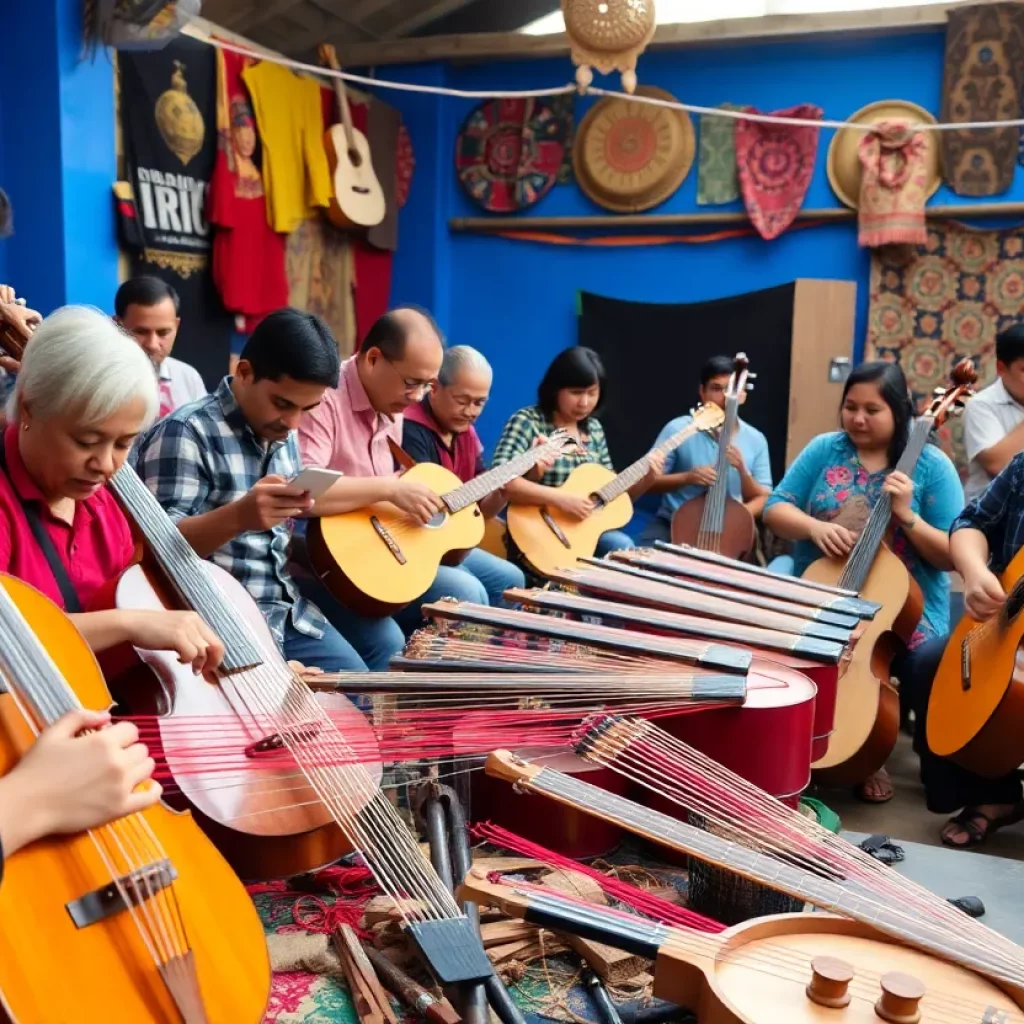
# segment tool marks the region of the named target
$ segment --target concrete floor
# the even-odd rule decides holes
[[[895,785],[895,797],[884,805],[869,805],[857,800],[849,790],[828,789],[824,787],[812,787],[808,794],[821,800],[839,815],[844,829],[857,832],[886,834],[893,838],[940,847],[939,832],[947,816],[929,814],[925,806],[923,791],[918,776],[918,761],[908,736],[901,734],[897,747],[889,761],[888,769]],[[976,852],[1024,861],[1024,822],[999,832],[981,847],[974,848]],[[969,851],[962,851],[966,857]]]

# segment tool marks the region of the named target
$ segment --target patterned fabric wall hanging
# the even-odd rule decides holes
[[[928,226],[928,240],[923,246],[884,248],[873,252],[870,285],[870,302],[865,359],[885,359],[899,363],[906,374],[918,409],[925,407],[935,387],[945,386],[954,364],[964,357],[973,358],[979,374],[979,388],[995,380],[995,335],[1019,319],[1024,311],[1024,229],[979,232],[953,222]],[[939,434],[943,446],[963,474],[966,469],[962,439],[962,420],[951,419]]]
[[[700,119],[697,198],[697,205],[715,205],[728,203],[737,200],[740,195],[739,182],[737,173],[735,139],[736,119],[705,114]],[[718,105],[720,109],[735,111],[743,110],[742,106],[726,103]]]
[[[1024,81],[1024,5],[1017,3],[973,4],[948,12],[941,121],[947,123],[1010,120],[1020,117],[1022,85]],[[1020,143],[1020,129],[1014,126],[997,129],[940,132],[945,179],[956,194],[966,196],[988,196],[1004,193],[1011,187]]]
[[[738,174],[743,199],[753,225],[766,240],[774,239],[786,230],[797,216],[813,176],[820,129],[813,125],[799,126],[739,120],[736,125],[735,138]],[[801,104],[788,109],[772,112],[771,116],[817,120],[823,117],[823,109],[810,104]],[[761,113],[753,108],[746,108],[752,113]]]
[[[456,141],[456,167],[458,178],[467,195],[487,212],[511,213],[523,210],[535,204],[554,186],[565,155],[569,124],[548,102],[538,99],[518,99],[506,98],[485,101],[470,112]]]

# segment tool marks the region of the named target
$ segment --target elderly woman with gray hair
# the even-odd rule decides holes
[[[450,470],[465,483],[486,469],[482,458],[483,446],[473,426],[489,398],[493,375],[491,366],[483,355],[469,346],[456,346],[446,350],[438,378],[422,401],[404,411],[402,448],[414,461],[438,464]],[[500,605],[505,589],[525,586],[524,572],[510,562],[478,548],[471,551],[459,566],[477,578],[484,587],[492,605]],[[485,517],[492,518],[502,510],[508,500],[503,490],[484,498],[479,504]]]
[[[223,656],[223,646],[202,619],[193,612],[116,610],[83,612],[100,588],[123,572],[134,561],[134,544],[129,524],[106,484],[121,467],[139,433],[153,421],[158,408],[158,385],[151,362],[134,341],[98,310],[74,306],[60,309],[40,323],[27,346],[7,410],[7,422],[0,448],[0,570],[33,585],[67,612],[95,652],[126,643],[148,650],[173,650],[197,672],[212,673]]]

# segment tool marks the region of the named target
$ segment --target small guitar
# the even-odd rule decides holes
[[[333,80],[342,122],[331,127],[324,136],[334,193],[327,214],[332,223],[342,229],[364,228],[374,227],[382,222],[386,213],[386,201],[382,188],[374,170],[368,141],[365,135],[353,126],[345,83],[341,77]],[[334,47],[323,43],[318,49],[321,63],[335,71],[341,70]]]
[[[484,517],[476,502],[523,475],[545,457],[562,455],[577,443],[566,432],[557,431],[544,443],[464,484],[450,470],[430,463],[416,464],[405,475],[426,485],[441,498],[445,508],[425,525],[387,502],[364,509],[309,521],[307,531],[307,552],[316,574],[342,604],[368,615],[385,616],[413,602],[430,588],[441,563],[455,564],[484,538]]]
[[[594,511],[584,520],[574,520],[555,508],[511,505],[508,511],[508,528],[514,542],[536,572],[546,576],[559,569],[573,567],[578,559],[592,556],[602,533],[627,525],[632,515],[632,503],[626,491],[648,474],[650,455],[656,452],[669,453],[694,434],[721,425],[724,417],[718,406],[710,405],[697,409],[688,424],[617,475],[597,463],[584,463],[575,469],[560,489],[580,497],[589,497],[594,504]]]
[[[726,389],[724,422],[718,435],[718,454],[715,466],[716,479],[707,492],[688,501],[676,511],[671,524],[671,539],[674,544],[688,544],[732,558],[744,559],[754,547],[756,531],[755,519],[744,504],[728,496],[729,465],[727,454],[735,432],[741,396],[749,389],[748,381],[756,376],[748,372],[749,363],[744,353],[738,353],[734,361],[734,370]]]

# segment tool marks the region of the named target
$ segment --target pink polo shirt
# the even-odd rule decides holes
[[[57,553],[63,562],[83,609],[101,587],[121,574],[134,561],[134,546],[128,522],[113,496],[105,487],[89,498],[77,503],[72,525],[53,517],[38,487],[28,475],[18,448],[17,427],[11,424],[4,433],[3,441],[8,473],[0,473],[0,572],[6,572],[33,586],[63,608],[64,602],[50,566],[29,526],[21,501],[34,504]]]
[[[374,410],[358,375],[355,355],[342,363],[339,387],[326,391],[319,406],[304,416],[298,430],[303,467],[321,467],[343,472],[347,476],[364,478],[394,475],[394,461],[388,442],[389,437],[400,447],[402,435],[402,417],[379,414]]]

